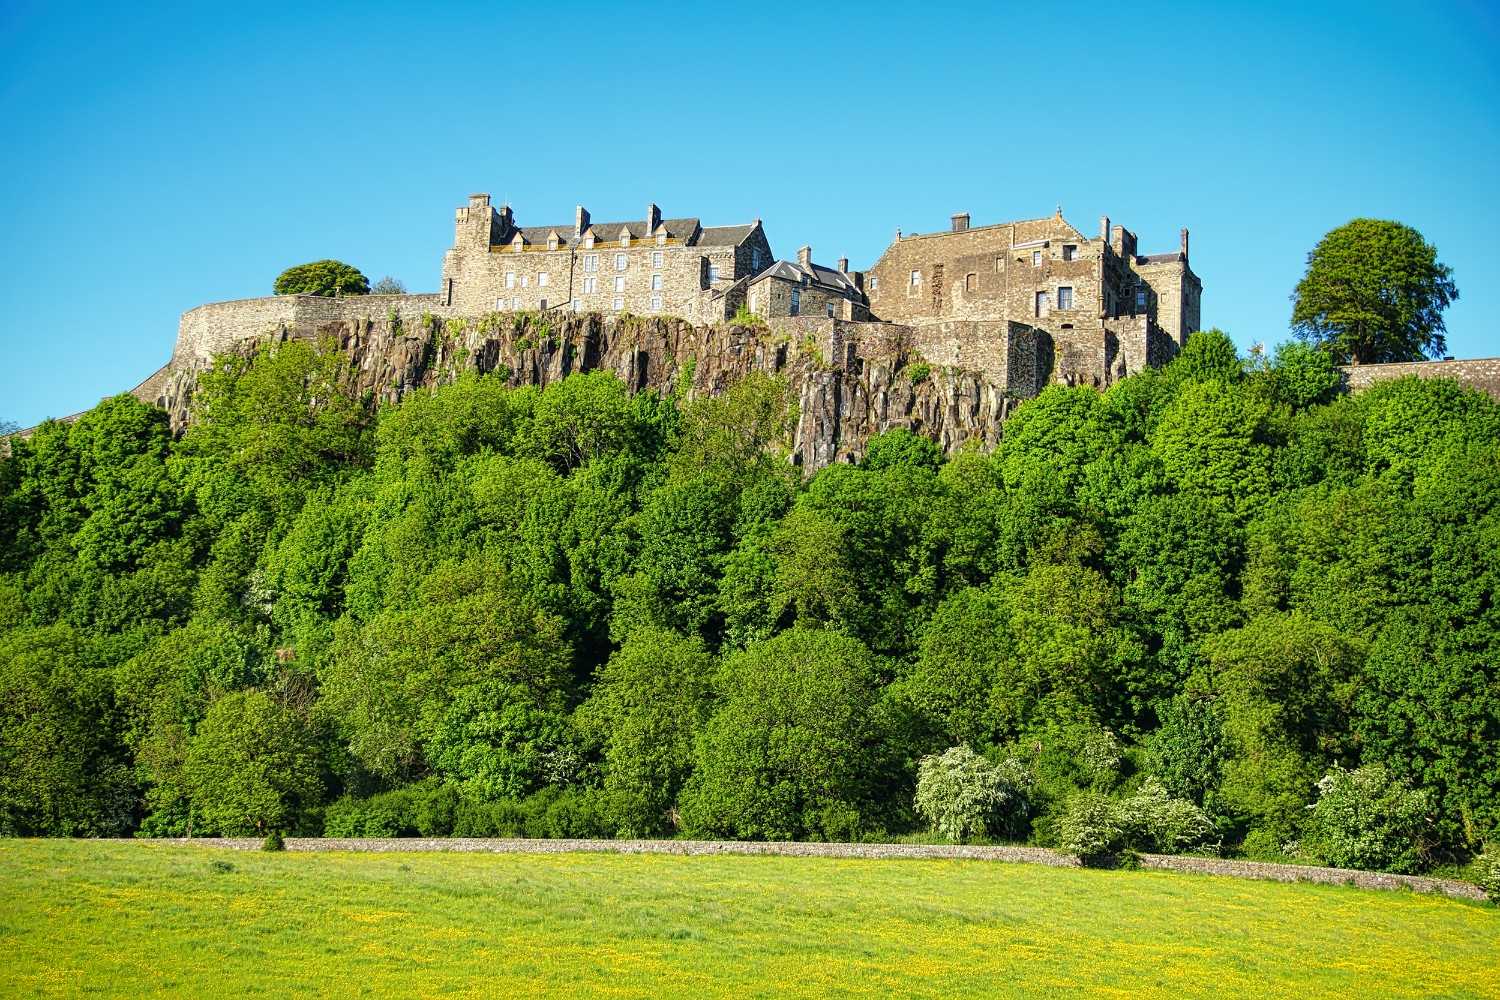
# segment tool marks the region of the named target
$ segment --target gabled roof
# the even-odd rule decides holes
[[[846,297],[861,298],[861,293],[847,274],[813,263],[804,268],[800,263],[791,261],[778,261],[750,280],[751,285],[772,278],[799,284],[806,282],[824,287]]]
[[[707,227],[703,229],[698,241],[698,245],[713,246],[732,246],[739,245],[753,233],[757,227],[756,223],[743,225],[716,227]]]
[[[596,239],[616,239],[622,229],[629,232],[632,239],[645,239],[653,235],[648,229],[646,219],[631,221],[619,221],[591,222],[585,231],[593,230]],[[573,224],[557,226],[530,226],[518,227],[515,231],[521,233],[526,243],[533,244],[546,243],[550,234],[557,233],[561,245],[575,245],[581,242],[582,236],[573,236]],[[693,240],[694,234],[699,232],[701,228],[699,220],[696,216],[661,220],[659,229],[664,228],[670,238],[677,239],[697,245],[724,245],[718,240],[712,242],[702,239]],[[721,227],[716,234],[726,230],[748,229],[753,227]],[[513,234],[507,236],[502,243],[510,244],[514,239]]]

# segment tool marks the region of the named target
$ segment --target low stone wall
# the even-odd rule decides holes
[[[543,853],[548,854],[582,852],[692,856],[762,856],[861,859],[935,859],[996,861],[1076,868],[1083,865],[1077,856],[1053,849],[1017,846],[657,840],[448,838],[286,838],[286,850],[304,852],[373,852]],[[1284,882],[1303,882],[1387,890],[1403,889],[1483,902],[1487,897],[1479,886],[1455,880],[1344,869],[1198,857],[1141,854],[1140,865],[1145,869]],[[262,841],[250,838],[176,838],[150,842],[217,847],[238,850],[260,850]]]
[[[1346,388],[1351,391],[1363,389],[1376,383],[1412,375],[1423,378],[1451,378],[1462,384],[1485,392],[1500,401],[1500,358],[1443,361],[1341,366],[1339,370]]]

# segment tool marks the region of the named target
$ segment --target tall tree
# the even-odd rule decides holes
[[[356,268],[341,261],[326,259],[292,266],[283,271],[274,282],[273,290],[276,295],[303,294],[326,296],[347,296],[369,294],[370,288],[367,277]]]
[[[1329,351],[1341,362],[1359,364],[1421,360],[1424,355],[1439,357],[1445,349],[1443,311],[1459,294],[1449,267],[1437,261],[1436,249],[1416,230],[1399,222],[1360,218],[1328,232],[1309,255],[1306,273],[1295,290],[1291,324],[1300,337]]]

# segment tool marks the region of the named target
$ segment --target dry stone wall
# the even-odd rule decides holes
[[[1410,376],[1425,378],[1452,378],[1466,385],[1483,391],[1500,401],[1500,358],[1428,362],[1397,363],[1348,366],[1340,368],[1345,388],[1351,391],[1358,391],[1380,382]]]

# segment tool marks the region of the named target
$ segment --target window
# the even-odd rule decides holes
[[[1136,312],[1144,311],[1146,307],[1146,291],[1143,287],[1136,290]]]
[[[585,254],[583,258],[583,270],[586,272],[598,272],[599,257],[598,254]]]
[[[834,302],[830,301],[826,303],[826,313],[828,318],[834,318],[835,314],[835,307]]]
[[[1060,286],[1057,290],[1057,306],[1059,310],[1067,310],[1073,308],[1073,288],[1066,286]]]
[[[622,231],[619,240],[619,245],[622,247],[628,247],[630,244],[630,235],[628,231]]]
[[[667,238],[666,234],[659,234],[656,238],[656,242],[658,246],[665,246],[666,244]]]
[[[447,279],[445,286],[445,305],[452,305],[453,295],[453,287],[454,283],[453,279]]]
[[[547,242],[548,251],[554,251],[558,249],[558,238],[554,235],[550,235]]]
[[[574,298],[571,303],[571,307],[574,312],[578,312],[581,311],[581,300]]]
[[[879,285],[879,281],[878,277],[872,276],[869,281],[869,288],[872,292],[878,290]]]
[[[790,315],[795,316],[800,314],[800,289],[791,289]]]
[[[614,267],[617,272],[622,272],[627,269],[628,257],[625,253],[616,253],[614,261]]]
[[[969,273],[965,276],[964,285],[965,292],[970,293],[975,292],[977,285],[977,275],[974,273]]]
[[[662,308],[662,297],[659,295],[654,295],[650,297],[650,309],[653,311],[660,311]]]
[[[663,287],[663,279],[661,274],[653,274],[651,280],[651,289],[654,291],[660,291]]]
[[[625,278],[621,276],[614,277],[613,288],[616,293],[622,293],[625,289]]]
[[[523,274],[520,280],[522,289],[523,288],[529,287],[530,277],[529,275],[525,275]]]
[[[664,251],[653,251],[651,257],[653,268],[661,268],[664,264]]]
[[[909,287],[914,290],[920,287],[921,283],[921,274],[920,270],[913,270],[910,272]]]
[[[550,274],[546,270],[538,273],[537,285],[541,287],[545,287],[549,285],[550,279]]]
[[[623,310],[624,306],[624,301],[623,297],[617,296],[613,298],[612,305],[613,309],[617,311]]]
[[[494,306],[495,310],[499,311],[506,308],[506,300],[503,298],[496,298]]]
[[[593,294],[597,292],[597,277],[585,277],[583,280],[583,294]]]
[[[1064,245],[1062,248],[1062,259],[1065,261],[1072,261],[1077,259],[1077,245]]]
[[[1035,317],[1041,317],[1048,313],[1048,293],[1044,291],[1042,292],[1037,292],[1035,296]]]
[[[708,269],[708,279],[710,283],[717,282],[719,279],[719,273],[718,266],[711,262]]]
[[[1004,257],[995,257],[995,271],[999,272],[1004,270]]]
[[[1042,254],[1040,250],[1034,250],[1032,253],[1032,266],[1041,266],[1042,260]]]
[[[508,289],[515,287],[516,279],[516,273],[512,271],[505,272],[504,281],[504,287]]]
[[[591,234],[584,238],[583,244],[586,249],[593,249],[595,242],[595,237]]]
[[[547,310],[548,304],[548,300],[545,298],[541,298],[540,301],[539,309],[543,311]]]

